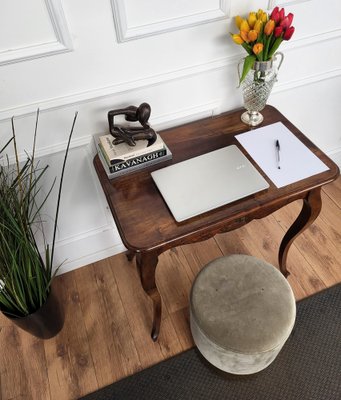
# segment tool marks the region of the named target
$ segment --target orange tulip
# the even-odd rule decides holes
[[[257,40],[258,34],[259,33],[255,30],[251,30],[248,32],[248,36],[249,42],[253,42]]]
[[[253,53],[256,55],[260,54],[263,50],[263,46],[264,47],[262,43],[256,43],[253,47]]]
[[[275,21],[271,19],[265,24],[264,30],[264,34],[268,36],[271,35],[274,30],[275,26]]]
[[[242,31],[240,31],[240,35],[242,39],[242,40],[248,43],[249,43],[248,32],[240,30]]]

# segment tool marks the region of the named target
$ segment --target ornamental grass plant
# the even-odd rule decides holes
[[[46,195],[43,195],[43,178],[49,166],[42,166],[35,158],[36,143],[39,114],[39,110],[37,110],[35,129],[31,154],[26,153],[26,161],[20,162],[18,153],[14,122],[12,117],[12,138],[1,148],[0,153],[1,158],[0,163],[0,310],[9,317],[18,318],[32,314],[40,308],[45,303],[51,288],[51,283],[60,266],[54,269],[53,265],[55,242],[63,179],[71,139],[78,113],[75,114],[66,149],[60,178],[53,229],[53,235],[51,244],[47,243],[44,233],[44,222],[41,215],[42,209],[56,182],[56,177],[51,184]],[[35,232],[41,230],[44,241],[44,248],[41,254],[36,241]],[[5,153],[10,145],[13,145],[15,162],[10,164],[9,157]]]

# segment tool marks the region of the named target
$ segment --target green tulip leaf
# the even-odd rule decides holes
[[[278,37],[278,39],[277,37],[274,43],[269,51],[268,55],[268,59],[271,59],[272,57],[279,47],[283,40],[282,37]]]
[[[245,58],[244,63],[241,78],[240,76],[239,86],[245,78],[247,74],[251,69],[254,64],[256,57],[255,55],[249,55]]]
[[[252,55],[253,54],[252,49],[252,45],[251,47],[248,43],[244,42],[243,44],[242,42],[242,46],[248,53],[248,54]]]

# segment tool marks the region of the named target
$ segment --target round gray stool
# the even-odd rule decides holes
[[[190,296],[190,324],[194,341],[202,355],[212,364],[220,369],[233,374],[250,374],[258,372],[267,367],[276,357],[291,333],[294,325],[296,313],[296,307],[294,295],[290,286],[282,274],[273,266],[254,257],[243,255],[232,255],[219,258],[211,262],[202,269],[195,279]]]

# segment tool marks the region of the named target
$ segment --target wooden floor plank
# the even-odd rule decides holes
[[[252,255],[256,257],[261,258],[262,254],[259,248],[255,244],[253,240],[249,236],[246,225],[240,229],[222,234],[215,237],[215,239],[219,247],[222,251],[224,255],[237,254],[243,254]]]
[[[25,371],[30,371],[27,374],[27,386],[32,388],[30,395],[32,396],[32,400],[47,400],[51,399],[50,387],[47,373],[46,364],[44,345],[43,341],[30,335],[22,330],[18,330],[21,344],[20,348],[23,354],[23,367]],[[27,396],[26,392],[24,396]]]
[[[318,217],[316,221],[307,229],[302,234],[298,236],[294,243],[297,248],[299,248],[304,257],[309,263],[322,282],[328,287],[341,279],[340,261],[341,257],[340,249],[330,240],[325,232],[328,232],[328,227],[321,217]],[[289,221],[293,221],[301,209],[300,202],[295,202],[290,205],[282,208],[274,213],[275,217],[279,220],[282,227],[286,230],[290,225]],[[291,258],[291,250],[289,250],[288,259],[289,261]]]
[[[202,268],[204,266],[209,262],[216,258],[221,257],[223,254],[221,250],[218,246],[214,238],[212,238],[207,240],[189,245],[181,246],[181,249],[185,256],[192,272],[188,273],[192,281]]]
[[[278,269],[278,251],[280,242],[284,233],[282,229],[271,216],[260,220],[256,220],[249,223],[249,224],[238,230],[217,236],[216,239],[226,255],[231,254],[248,254],[264,260],[277,267]],[[298,280],[290,277],[289,282],[294,292],[297,301],[305,296],[312,291],[306,291]],[[296,258],[303,262],[302,257],[294,248]],[[310,279],[310,276],[305,275],[305,279]],[[310,288],[310,284],[306,285]]]
[[[67,273],[60,276],[56,281],[58,289],[65,311],[65,322],[63,330],[54,338],[44,341],[48,372],[51,390],[51,398],[54,400],[67,399],[76,399],[87,393],[94,391],[98,389],[98,384],[91,355],[78,293],[76,284],[74,279],[75,273]]]
[[[341,209],[341,175],[338,179],[333,182],[329,184],[324,186],[322,190],[325,193],[332,199],[337,206]]]
[[[299,247],[294,243],[290,249],[287,260],[287,268],[290,274],[288,280],[295,294],[296,300],[299,300],[316,292],[326,288],[325,284],[321,281],[309,262],[307,260],[302,253]],[[279,267],[278,260],[278,251],[285,232],[273,215],[259,221],[252,227],[251,225],[251,234],[253,238],[258,237],[262,241],[262,245],[258,244],[264,258],[274,266]]]
[[[120,254],[110,259],[110,265],[118,284],[118,289],[126,315],[130,317],[128,320],[129,324],[141,364],[142,369],[164,359],[164,344],[165,336],[162,328],[159,339],[156,343],[151,340],[152,315],[152,302],[142,289],[134,262],[128,262],[125,254]],[[163,316],[164,321],[168,316],[166,312]]]
[[[322,210],[319,217],[324,221],[326,230],[325,229],[325,233],[330,240],[339,248],[341,248],[341,205],[339,208],[334,202],[328,195],[323,192],[322,195]]]
[[[171,314],[171,318],[176,331],[183,351],[187,350],[195,345],[190,331],[189,311],[189,307],[185,307],[184,309],[178,310]]]
[[[118,380],[125,376],[130,375],[139,370],[141,367],[129,327],[128,322],[118,291],[115,279],[110,267],[108,259],[99,262],[94,265],[90,265],[74,271],[75,279],[77,287],[92,358],[99,387],[107,386],[113,379]],[[110,359],[109,363],[103,363],[103,359]]]
[[[28,393],[28,400],[34,400],[32,396],[35,389],[30,387],[28,376],[31,372],[25,370],[23,359],[24,355],[23,350],[21,346],[19,329],[13,324],[3,327],[0,332],[0,348],[1,360],[0,364],[1,384],[0,392],[3,400],[16,399],[24,396]]]
[[[162,254],[159,258],[159,263],[157,267],[157,279],[159,291],[162,295],[164,307],[171,313],[188,306],[188,301],[189,293],[194,275],[188,273],[190,270],[186,258],[180,249],[173,249]]]
[[[238,253],[249,254],[264,259],[277,267],[278,246],[285,231],[292,223],[300,209],[300,204],[296,202],[287,206],[265,219],[254,221],[242,228],[193,245],[182,246],[161,256],[157,271],[157,283],[163,299],[164,311],[159,340],[155,344],[150,337],[152,309],[151,301],[142,289],[134,263],[127,261],[125,255],[121,254],[60,276],[56,278],[57,289],[66,313],[66,321],[63,329],[56,337],[43,342],[19,330],[11,321],[0,315],[0,400],[45,399],[72,400],[143,368],[150,366],[194,346],[189,325],[188,294],[194,278],[203,266],[213,259],[225,254]],[[340,259],[341,178],[323,189],[323,206],[321,214],[312,227],[295,240],[288,254],[289,282],[293,287],[296,298],[317,292],[323,288],[341,282]]]

